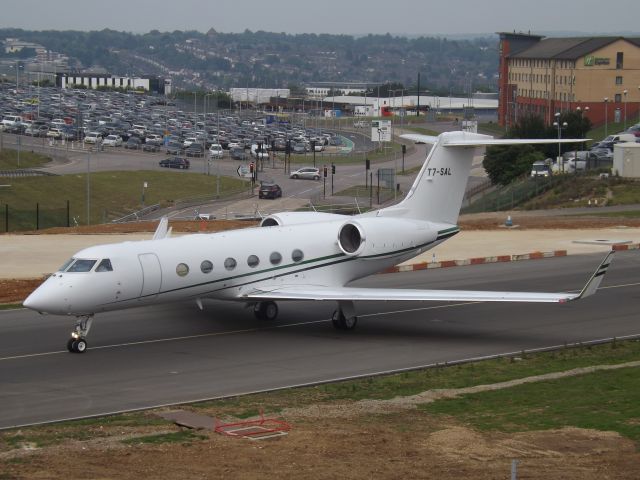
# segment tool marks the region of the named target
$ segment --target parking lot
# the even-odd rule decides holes
[[[0,129],[5,133],[38,139],[42,142],[20,142],[46,146],[70,145],[72,150],[126,150],[130,153],[136,152],[155,153],[194,158],[225,155],[241,161],[268,157],[271,151],[296,154],[321,153],[352,148],[351,143],[332,131],[307,125],[312,123],[307,116],[275,114],[271,112],[250,110],[240,111],[220,110],[195,112],[193,108],[184,110],[167,98],[134,92],[127,93],[72,89],[65,90],[49,87],[23,89],[16,91],[12,85],[4,84],[0,86]]]

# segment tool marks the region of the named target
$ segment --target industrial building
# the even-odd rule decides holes
[[[162,94],[167,95],[171,93],[171,80],[155,77],[141,77],[119,76],[107,74],[65,73],[58,73],[56,77],[56,85],[62,88],[73,88],[77,86],[81,86],[90,89],[96,89],[100,87],[129,89],[133,90],[140,89],[150,93]]]
[[[579,111],[595,124],[617,121],[631,125],[637,122],[640,109],[640,37],[593,37],[547,38],[538,35],[500,32],[499,53],[499,124],[508,127],[516,122],[519,115],[531,113],[540,115],[548,125],[552,123],[556,112]]]

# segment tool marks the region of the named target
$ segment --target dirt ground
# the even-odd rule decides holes
[[[87,427],[89,440],[79,441],[70,440],[54,446],[41,448],[25,445],[17,449],[0,448],[0,479],[65,479],[72,478],[127,479],[154,478],[171,479],[204,478],[255,479],[273,478],[296,479],[373,479],[424,478],[445,480],[510,478],[512,460],[518,460],[518,479],[637,479],[640,454],[633,442],[615,433],[566,427],[558,430],[511,433],[492,432],[481,433],[450,418],[432,416],[414,408],[390,408],[386,412],[376,409],[375,413],[353,412],[348,404],[324,405],[282,413],[292,428],[287,436],[263,440],[236,438],[201,430],[196,433],[202,437],[188,442],[152,445],[139,443],[125,444],[123,440],[150,434],[180,431],[181,427],[113,427],[108,425]]]
[[[173,479],[196,478],[261,479],[267,478],[324,479],[394,479],[398,478],[461,479],[510,479],[512,460],[518,460],[518,479],[639,479],[640,454],[634,442],[615,433],[573,428],[556,430],[510,433],[477,431],[453,418],[433,416],[416,409],[414,405],[398,402],[370,408],[348,404],[322,404],[283,412],[281,417],[293,426],[288,435],[273,439],[255,441],[204,431],[197,431],[201,438],[190,441],[156,444],[124,444],[123,440],[145,435],[183,431],[180,426],[155,426],[123,427],[97,423],[86,428],[85,440],[67,440],[42,449],[26,442],[12,449],[0,439],[0,479],[60,479],[64,478],[129,479],[152,478]],[[640,220],[593,218],[523,216],[518,218],[519,228],[599,228],[623,225],[640,227]],[[21,301],[41,280],[0,281],[0,303]],[[144,223],[46,231],[51,234],[73,231],[79,233],[153,231],[156,225]],[[175,231],[212,231],[246,226],[248,222],[172,222]],[[504,222],[504,216],[485,215],[461,218],[460,224],[463,229],[494,229]],[[215,417],[215,411],[202,412]]]

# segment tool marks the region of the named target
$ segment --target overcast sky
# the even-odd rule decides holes
[[[40,30],[100,30],[106,28],[137,33],[143,33],[155,29],[162,31],[193,30],[204,32],[212,28],[220,32],[264,31],[292,33],[339,33],[357,35],[370,33],[420,35],[493,33],[499,31],[561,32],[566,31],[593,34],[640,32],[639,9],[636,0],[486,0],[359,0],[155,0],[0,0],[0,26]]]

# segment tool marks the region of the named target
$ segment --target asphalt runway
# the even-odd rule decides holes
[[[258,322],[242,304],[211,302],[200,312],[194,303],[166,305],[98,315],[89,336],[89,350],[84,354],[68,354],[66,344],[73,318],[40,315],[23,309],[0,313],[0,428],[143,408],[298,385],[310,384],[459,360],[607,338],[640,334],[638,315],[640,303],[640,257],[634,251],[617,253],[597,296],[565,305],[549,304],[369,302],[356,304],[360,324],[354,332],[335,331],[329,319],[335,306],[333,302],[301,303],[280,303],[280,317],[273,323]],[[568,291],[581,289],[604,255],[576,255],[542,260],[376,275],[357,282],[360,286],[462,289]]]

